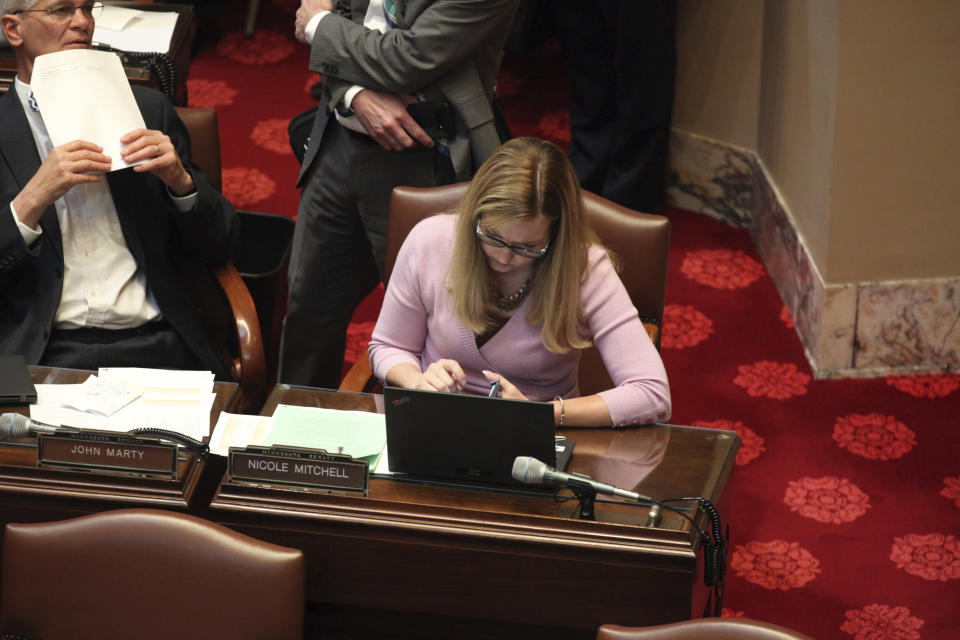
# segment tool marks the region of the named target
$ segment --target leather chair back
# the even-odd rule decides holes
[[[146,640],[182,637],[205,638],[302,638],[305,601],[305,571],[302,551],[265,543],[192,515],[149,509],[125,509],[94,514],[63,521],[35,524],[7,524],[3,546],[2,575],[2,612],[0,618],[3,633],[26,639],[135,638]]]
[[[220,147],[217,112],[213,107],[176,107],[176,111],[187,128],[191,142],[191,159],[206,176],[217,190],[222,190],[222,177]]]
[[[813,640],[807,636],[780,626],[744,618],[704,618],[657,626],[645,627],[625,627],[614,625],[602,625],[598,631],[595,640]]]
[[[635,212],[585,190],[583,196],[586,217],[603,244],[615,254],[621,267],[620,276],[649,334],[659,349],[663,315],[670,232],[670,220],[664,216]],[[386,248],[384,281],[388,281],[400,247],[412,227],[424,218],[441,213],[454,211],[466,192],[469,182],[432,188],[395,187],[390,203]],[[582,354],[579,377],[581,395],[589,395],[611,387],[612,384],[597,350],[591,347]]]

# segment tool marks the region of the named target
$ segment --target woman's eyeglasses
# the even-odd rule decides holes
[[[77,11],[81,11],[86,18],[91,19],[96,19],[101,15],[104,7],[103,3],[99,2],[92,2],[76,6],[69,4],[63,4],[43,9],[30,9],[13,11],[12,14],[29,13],[44,13],[51,21],[58,22],[65,22],[71,20]]]
[[[544,247],[538,250],[523,246],[514,245],[510,244],[495,236],[482,232],[479,221],[476,226],[475,233],[482,243],[498,248],[505,248],[509,249],[515,254],[522,257],[534,259],[543,257],[546,253],[550,245],[549,239]]]

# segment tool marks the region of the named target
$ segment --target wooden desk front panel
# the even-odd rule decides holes
[[[638,506],[597,501],[597,523],[573,519],[574,501],[558,505],[550,496],[528,492],[506,492],[372,478],[368,497],[317,495],[222,485],[210,508],[210,518],[254,537],[303,549],[307,557],[308,599],[330,611],[354,611],[354,617],[343,621],[345,637],[385,637],[433,637],[438,619],[459,637],[487,637],[496,631],[522,628],[526,637],[592,638],[598,625],[605,622],[633,625],[664,623],[700,615],[706,597],[699,542],[682,519],[666,514],[661,528],[641,527],[648,511]],[[639,435],[645,443],[662,440],[655,429],[667,430],[670,443],[644,468],[639,490],[661,498],[694,490],[669,481],[672,475],[707,490],[697,493],[718,502],[737,449],[735,436],[704,443],[706,431],[656,426]],[[278,402],[354,410],[382,410],[382,397],[281,387],[274,391],[263,412],[270,415]],[[578,443],[570,468],[583,472],[604,467],[596,461],[612,450],[624,432],[582,429],[565,432]],[[668,493],[656,493],[661,483],[669,487]],[[686,455],[700,456],[700,462],[685,459]]]
[[[34,522],[57,519],[115,508],[130,507],[154,507],[186,511],[197,507],[197,502],[207,504],[223,471],[222,461],[215,461],[212,469],[208,461],[196,460],[191,454],[179,462],[179,479],[171,480],[37,467],[36,438],[25,438],[10,444],[0,445],[0,526],[8,522]],[[35,384],[63,384],[80,383],[93,372],[30,366],[30,373]],[[221,411],[232,409],[237,389],[236,383],[216,383],[214,389],[216,396],[211,413],[211,428]],[[27,414],[27,407],[0,407],[1,412],[16,411]]]
[[[314,602],[390,612],[408,612],[473,620],[497,621],[585,631],[570,637],[590,637],[600,623],[613,621],[625,624],[666,622],[691,617],[697,570],[697,550],[686,534],[617,525],[534,516],[507,516],[461,508],[434,509],[371,499],[334,497],[313,508],[236,502],[221,494],[211,508],[211,518],[254,537],[303,549],[308,561],[308,599]]]

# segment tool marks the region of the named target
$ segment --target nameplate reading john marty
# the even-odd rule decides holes
[[[114,432],[90,430],[79,430],[73,431],[61,429],[53,433],[38,434],[38,461],[41,466],[68,468],[110,473],[118,473],[177,478],[177,448],[175,444],[163,443],[155,439],[138,437]]]

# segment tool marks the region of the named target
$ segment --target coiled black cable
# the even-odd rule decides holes
[[[140,67],[148,69],[156,80],[159,89],[172,103],[177,104],[175,71],[173,63],[169,56],[165,53],[157,52],[128,52],[117,49],[107,44],[97,42],[90,45],[94,49],[116,53],[120,58],[123,66]]]
[[[190,437],[175,431],[159,428],[137,428],[127,431],[133,435],[154,437],[163,440],[174,442],[194,452],[197,456],[202,457],[206,455],[209,451],[209,447],[201,442]]]
[[[638,504],[650,506],[654,505],[677,514],[688,521],[696,535],[700,539],[704,557],[704,584],[713,588],[716,597],[712,615],[719,616],[722,611],[727,545],[719,512],[708,499],[700,497],[683,497],[681,498],[668,498],[661,500],[641,500]],[[709,531],[704,531],[688,513],[668,503],[688,502],[696,503],[707,517],[710,523]],[[571,489],[575,496],[561,496],[555,491],[554,498],[560,503],[576,497],[583,503],[583,497],[578,490]]]
[[[122,62],[125,66],[140,66],[149,70],[156,79],[159,90],[166,95],[170,101],[176,104],[176,93],[175,72],[173,63],[167,54],[156,52],[147,53],[135,52],[118,52]]]

